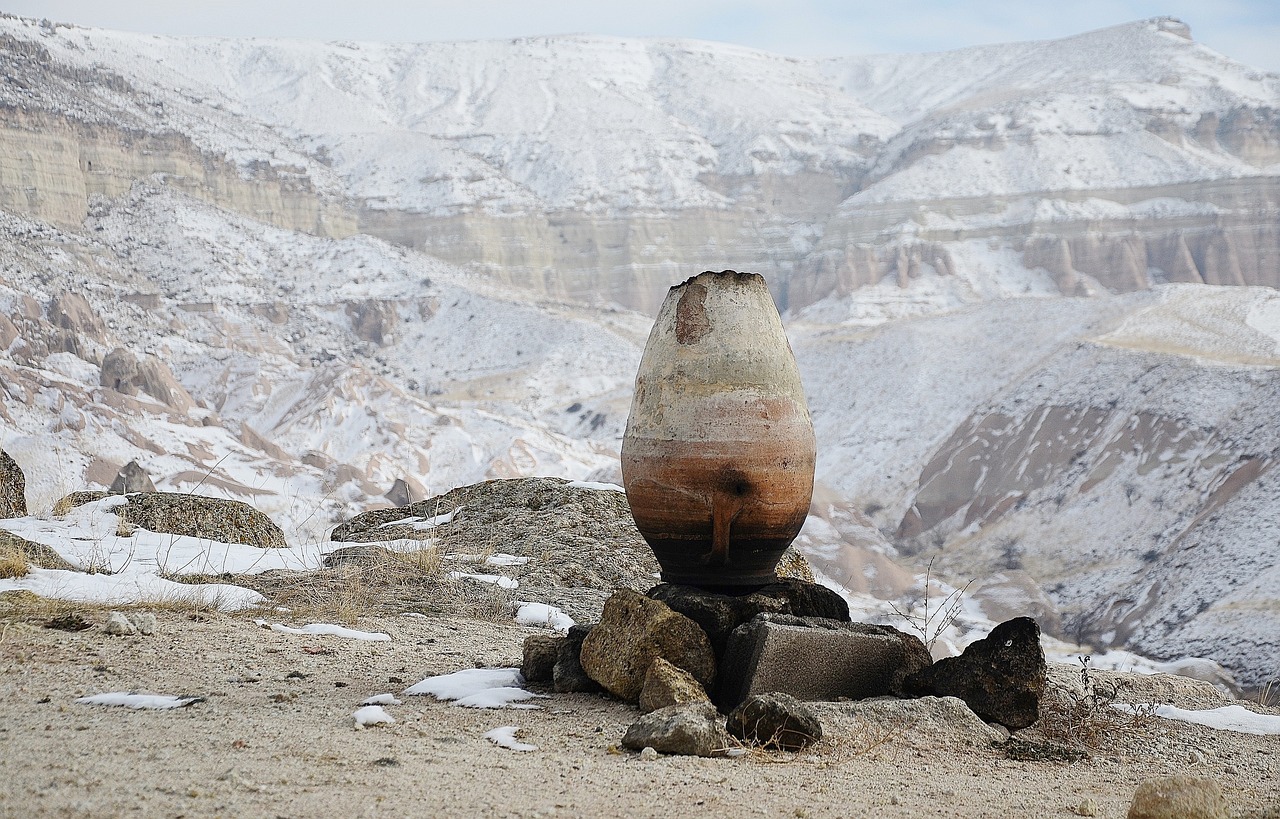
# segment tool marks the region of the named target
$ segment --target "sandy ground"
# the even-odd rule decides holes
[[[1085,759],[1074,763],[1013,761],[967,726],[916,726],[880,722],[847,703],[822,706],[827,736],[811,750],[797,755],[755,752],[735,759],[669,757],[647,760],[616,748],[636,709],[601,695],[551,695],[538,710],[472,710],[416,696],[388,708],[396,724],[357,729],[351,715],[369,695],[399,691],[425,677],[477,666],[518,666],[523,638],[536,629],[464,619],[405,617],[369,618],[358,627],[392,634],[391,643],[289,635],[261,629],[249,617],[161,611],[156,636],[110,637],[99,626],[71,634],[17,621],[5,624],[0,642],[0,816],[312,817],[531,816],[1039,817],[1070,816],[1085,797],[1096,801],[1099,817],[1123,817],[1138,781],[1181,772],[1218,779],[1236,817],[1280,817],[1280,739],[1216,731],[1158,719],[1150,729],[1127,731]],[[197,695],[205,700],[174,711],[139,711],[74,703],[76,697],[112,691]],[[496,747],[481,734],[511,724],[539,750],[523,753]]]

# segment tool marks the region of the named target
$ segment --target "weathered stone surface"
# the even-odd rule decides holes
[[[909,733],[912,742],[931,747],[947,747],[962,746],[987,748],[994,742],[1004,739],[1004,735],[994,727],[984,722],[962,701],[953,697],[925,697],[914,699],[883,697],[849,702],[809,702],[809,707],[817,714],[825,728],[831,735],[854,735],[898,730]]]
[[[116,636],[128,636],[137,634],[137,628],[127,619],[123,613],[116,611],[111,611],[104,627],[105,634]]]
[[[732,630],[762,613],[774,613],[850,621],[848,605],[836,592],[816,584],[795,579],[783,579],[747,594],[735,595],[718,593],[695,587],[663,583],[651,589],[648,595],[698,623],[706,633],[718,659],[722,657]]]
[[[644,678],[643,686],[639,695],[639,708],[645,712],[652,712],[668,706],[711,701],[705,689],[692,675],[660,657],[654,660]]]
[[[27,514],[27,508],[25,496],[25,476],[22,470],[7,452],[0,450],[0,518],[22,517]]]
[[[109,494],[116,494],[120,495],[138,492],[155,492],[156,488],[150,477],[136,460],[132,460],[122,468],[109,488]]]
[[[575,692],[590,693],[600,691],[602,686],[584,670],[581,661],[581,655],[584,641],[595,627],[587,625],[573,625],[569,630],[565,637],[558,641],[557,656],[552,673],[553,689],[558,693],[568,693]]]
[[[747,743],[777,750],[799,751],[822,738],[822,725],[816,713],[802,702],[789,694],[778,692],[751,695],[730,713],[727,720],[727,731],[733,736]]]
[[[385,493],[384,497],[397,508],[402,507],[406,507],[413,503],[416,499],[413,495],[407,482],[402,478],[397,478],[390,489]]]
[[[775,571],[780,579],[789,579],[798,580],[809,583],[814,583],[815,579],[812,570],[804,556],[792,545],[781,557]]]
[[[110,509],[124,522],[154,532],[200,537],[227,543],[236,543],[267,548],[283,548],[287,546],[282,531],[265,514],[239,501],[187,494],[162,492],[140,493],[125,496],[125,502]],[[83,491],[70,494],[57,502],[53,511],[54,515],[66,515],[72,508],[108,497],[108,492]]]
[[[1046,688],[1046,663],[1040,643],[1040,629],[1033,618],[1021,617],[997,625],[988,636],[969,645],[961,656],[946,658],[906,678],[903,685],[904,693],[914,696],[925,695],[954,696],[964,700],[978,716],[1014,730],[1031,726],[1038,718],[1039,701]]]
[[[124,348],[114,348],[103,359],[100,372],[100,384],[121,394],[132,396],[137,395],[140,390],[167,406],[185,411],[195,406],[194,401],[165,364],[151,355],[145,356],[140,359]]]
[[[920,639],[887,626],[848,622],[819,618],[802,618],[765,613],[733,631],[721,663],[721,671],[713,699],[721,708],[732,709],[750,695],[779,690],[803,700],[859,699],[901,693],[904,678],[928,666],[932,659]]]
[[[1146,779],[1138,786],[1127,814],[1127,819],[1227,819],[1229,814],[1227,804],[1218,782],[1210,778],[1183,776]]]
[[[535,634],[527,637],[524,642],[521,672],[527,682],[551,682],[553,678],[553,671],[558,655],[559,645],[564,638],[542,634]]]
[[[627,729],[622,741],[624,747],[637,751],[650,747],[661,753],[708,757],[721,754],[730,745],[730,739],[724,727],[723,719],[711,703],[693,703],[667,707],[645,715]]]
[[[1094,686],[1108,692],[1114,692],[1116,702],[1137,704],[1142,703],[1169,704],[1185,709],[1200,710],[1215,708],[1231,704],[1234,698],[1207,681],[1167,673],[1145,674],[1090,668],[1088,674]],[[1051,663],[1047,664],[1046,688],[1057,690],[1078,698],[1086,694],[1080,664]]]
[[[65,560],[52,548],[43,544],[32,542],[0,528],[0,550],[11,549],[22,553],[30,565],[46,569],[73,570],[76,568]]]
[[[595,626],[582,644],[581,663],[586,673],[615,695],[630,702],[637,702],[649,666],[659,657],[688,672],[706,687],[715,679],[716,662],[706,635],[697,623],[660,602],[628,589],[623,589],[614,593],[605,604],[600,623]]]

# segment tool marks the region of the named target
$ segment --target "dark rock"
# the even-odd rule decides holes
[[[415,500],[408,484],[403,478],[397,478],[384,497],[397,508],[409,506]]]
[[[638,751],[649,746],[660,753],[708,757],[722,754],[729,746],[730,740],[724,727],[722,717],[710,703],[694,703],[667,707],[647,714],[628,728],[622,740],[623,747]]]
[[[282,530],[263,513],[240,501],[180,493],[156,492],[140,492],[125,496],[125,501],[110,509],[124,522],[154,532],[200,537],[226,543],[236,543],[267,548],[283,548],[287,547]],[[66,496],[55,504],[53,515],[66,515],[72,508],[108,497],[108,492],[82,491]]]
[[[119,472],[108,490],[109,494],[122,495],[137,492],[155,492],[156,488],[150,477],[136,460],[130,460]]]
[[[25,476],[22,470],[7,452],[0,450],[0,518],[23,517],[27,515],[27,506],[25,498]]]
[[[822,738],[821,722],[815,713],[802,702],[789,694],[778,692],[751,695],[730,713],[727,720],[727,729],[730,734],[746,743],[776,750],[799,751]]]
[[[1173,776],[1143,780],[1137,788],[1127,815],[1127,819],[1227,819],[1229,812],[1218,781],[1210,778],[1185,776]]]
[[[606,602],[601,619],[582,644],[581,663],[585,671],[614,695],[631,702],[637,702],[647,672],[656,657],[661,657],[689,673],[706,687],[714,680],[716,661],[706,635],[697,623],[660,602],[628,589],[616,591]]]
[[[559,645],[564,638],[542,634],[535,634],[527,637],[523,645],[523,653],[521,672],[526,681],[536,683],[553,681],[553,670],[558,656]]]
[[[558,640],[557,655],[553,669],[553,690],[559,693],[569,693],[573,692],[592,693],[602,690],[601,685],[584,670],[580,660],[584,641],[593,630],[595,626],[573,625],[569,630],[565,637]]]
[[[654,660],[645,676],[638,702],[640,709],[646,713],[674,705],[705,702],[710,702],[710,698],[701,684],[690,674],[659,657]]]
[[[1018,617],[996,626],[988,636],[969,645],[961,656],[943,659],[905,679],[903,686],[904,693],[910,696],[932,695],[959,697],[980,717],[1014,730],[1031,726],[1038,718],[1039,702],[1045,691],[1046,663],[1040,643],[1040,630],[1035,620],[1028,617]]]
[[[887,626],[765,613],[733,631],[720,665],[721,671],[713,699],[723,709],[732,709],[751,694],[779,691],[808,701],[867,698],[901,693],[904,679],[931,664],[931,657],[920,639]]]
[[[787,614],[804,617],[816,617],[844,621],[850,621],[848,605],[836,592],[816,584],[794,579],[782,579],[748,593],[739,595],[720,593],[694,587],[672,584],[661,584],[650,590],[647,595],[695,621],[707,635],[717,658],[722,657],[730,635],[737,627],[763,613]]]

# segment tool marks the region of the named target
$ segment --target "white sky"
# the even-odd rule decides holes
[[[626,0],[360,0],[0,0],[0,8],[9,13],[83,25],[159,34],[197,34],[242,37],[290,37],[327,40],[422,41],[502,38],[550,34],[587,33],[634,37],[669,37],[717,40],[797,56],[816,56],[942,50],[986,43],[1055,38],[1153,16],[1173,15],[1191,24],[1195,39],[1233,58],[1259,68],[1280,72],[1280,2],[1274,0],[997,0]]]

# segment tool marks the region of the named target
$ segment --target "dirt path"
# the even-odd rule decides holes
[[[471,667],[517,665],[527,628],[471,620],[413,617],[368,618],[359,627],[391,634],[390,643],[291,635],[265,630],[246,617],[160,612],[158,633],[151,637],[110,637],[97,627],[71,634],[13,621],[0,638],[0,816],[281,816],[535,816],[1036,817],[1069,816],[1085,797],[1097,802],[1099,817],[1123,817],[1136,784],[1144,777],[1188,773],[1218,778],[1237,817],[1280,817],[1280,739],[1222,732],[1162,720],[1151,730],[1117,738],[1113,746],[1077,763],[1017,762],[958,727],[878,724],[849,704],[823,705],[827,736],[810,752],[798,755],[752,753],[734,760],[664,757],[650,761],[611,749],[638,714],[632,707],[598,695],[552,695],[536,710],[472,710],[416,696],[388,709],[397,723],[357,730],[350,715],[371,695],[399,691],[425,677]],[[141,711],[75,704],[76,697],[112,691],[199,695],[205,700],[174,711]],[[498,748],[481,735],[504,724],[517,726],[538,751],[520,753]]]

